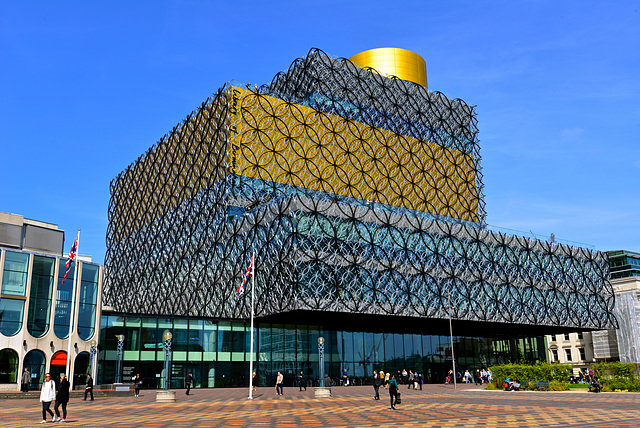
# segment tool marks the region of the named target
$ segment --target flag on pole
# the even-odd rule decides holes
[[[247,282],[250,275],[252,275],[253,271],[254,260],[252,255],[251,261],[243,280],[242,284],[240,286],[236,291],[236,293],[238,297],[245,293],[245,285]]]
[[[66,262],[66,267],[67,269],[62,281],[61,285],[63,285],[65,280],[76,257],[77,256],[78,238],[79,232],[75,239]]]

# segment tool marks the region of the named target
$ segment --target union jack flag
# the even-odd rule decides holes
[[[78,236],[76,236],[76,237],[73,244],[66,262],[66,267],[67,269],[62,281],[61,286],[65,283],[64,282],[77,255],[78,240]]]
[[[247,282],[250,275],[252,275],[253,271],[254,261],[253,256],[252,256],[249,267],[248,268],[245,275],[242,283],[238,289],[236,290],[236,294],[238,297],[245,293],[245,285]]]

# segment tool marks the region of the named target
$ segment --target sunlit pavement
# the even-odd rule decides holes
[[[475,385],[458,385],[457,389],[447,385],[425,385],[421,392],[401,387],[402,401],[397,410],[390,410],[388,390],[380,389],[381,401],[373,400],[373,387],[332,387],[333,398],[314,400],[313,387],[302,393],[296,388],[285,388],[284,396],[276,396],[274,388],[258,388],[254,400],[247,400],[248,389],[195,389],[189,397],[181,390],[176,391],[177,403],[163,404],[155,403],[155,390],[142,391],[141,397],[120,397],[98,398],[93,402],[74,399],[69,402],[67,422],[74,426],[157,427],[319,427],[375,427],[379,426],[410,427],[640,427],[640,394],[632,393],[540,392],[520,392],[486,391]],[[41,404],[35,399],[2,400],[0,407],[1,427],[18,427],[38,425],[41,420]]]

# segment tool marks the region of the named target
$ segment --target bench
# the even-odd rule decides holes
[[[529,381],[521,381],[520,384],[520,389],[524,390],[528,390],[529,386]]]
[[[536,384],[536,389],[541,388],[545,388],[546,391],[548,391],[549,385],[549,381],[537,381]]]

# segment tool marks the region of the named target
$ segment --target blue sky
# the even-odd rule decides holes
[[[233,79],[262,85],[314,46],[336,57],[349,57],[364,50],[380,47],[399,47],[415,51],[426,59],[429,88],[477,106],[488,224],[588,244],[599,250],[623,249],[640,250],[640,2],[550,1],[476,1],[364,2],[320,1],[220,2],[216,1],[66,2],[1,2],[0,7],[0,157],[0,210],[56,224],[67,232],[66,252],[77,227],[82,229],[80,252],[104,262],[110,181],[225,82]]]

